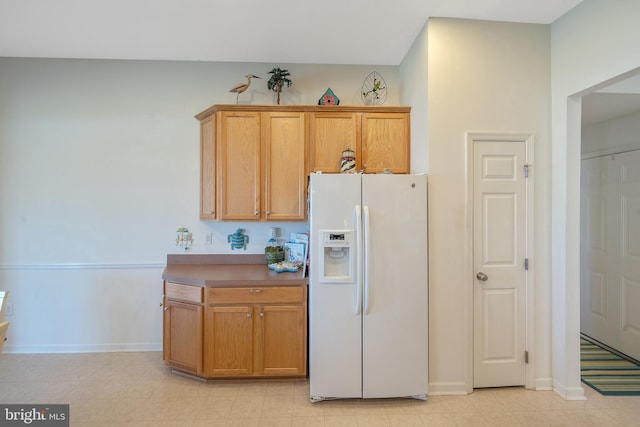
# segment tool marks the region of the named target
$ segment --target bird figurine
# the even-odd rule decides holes
[[[245,92],[249,87],[251,83],[251,79],[254,78],[261,78],[257,76],[252,74],[249,74],[245,76],[247,79],[247,83],[240,83],[231,88],[229,92],[238,94],[237,95],[237,101],[236,101],[238,104],[238,100],[239,94]]]

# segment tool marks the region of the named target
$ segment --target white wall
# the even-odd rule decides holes
[[[552,360],[554,387],[557,392],[569,399],[582,399],[583,391],[580,382],[579,359],[579,338],[580,224],[580,97],[624,78],[640,66],[640,27],[637,23],[640,15],[640,3],[635,0],[586,0],[551,25],[552,103],[552,239],[551,243],[552,257]]]
[[[0,289],[9,289],[14,311],[5,352],[106,351],[161,349],[161,276],[167,253],[179,251],[174,243],[177,227],[186,227],[194,233],[195,244],[192,252],[231,253],[225,237],[239,227],[246,229],[251,241],[245,253],[262,253],[272,225],[281,227],[282,234],[308,230],[307,223],[231,223],[203,222],[198,219],[199,169],[199,123],[193,116],[213,104],[236,103],[236,95],[227,91],[249,72],[260,76],[240,98],[240,103],[275,104],[275,95],[267,89],[268,72],[276,65],[289,70],[294,84],[282,93],[282,104],[315,104],[329,86],[345,105],[361,104],[359,93],[364,78],[375,69],[384,77],[389,89],[386,105],[399,105],[400,87],[397,67],[281,64],[30,59],[0,58],[0,285]],[[204,233],[214,234],[214,245],[203,246]]]
[[[640,149],[640,113],[635,113],[588,125],[582,127],[581,132],[581,153],[583,158],[615,153],[637,149]]]
[[[429,164],[427,115],[428,109],[428,48],[428,21],[419,33],[399,67],[402,84],[401,89],[401,103],[412,106],[411,113],[411,173],[427,173]]]
[[[535,159],[533,169],[535,183],[534,252],[531,256],[534,271],[536,295],[535,329],[537,346],[532,349],[536,367],[534,387],[550,386],[549,346],[549,237],[546,225],[549,217],[548,182],[550,129],[549,116],[549,26],[446,19],[430,19],[427,27],[428,55],[428,167],[430,179],[429,207],[430,253],[430,391],[434,393],[466,393],[472,391],[473,330],[472,315],[473,282],[472,259],[472,208],[467,197],[470,193],[467,159],[467,132],[532,134],[535,142]]]

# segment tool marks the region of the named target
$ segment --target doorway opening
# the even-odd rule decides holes
[[[618,77],[600,88],[582,96],[581,134],[580,231],[580,332],[616,351],[640,360],[640,246],[636,237],[640,234],[640,136],[640,70],[630,76]]]

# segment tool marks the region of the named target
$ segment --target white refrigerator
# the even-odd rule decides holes
[[[309,335],[309,361],[310,397],[312,402],[341,398],[375,398],[408,397],[426,400],[428,385],[428,348],[427,175],[357,174],[312,174],[310,178],[310,232]]]

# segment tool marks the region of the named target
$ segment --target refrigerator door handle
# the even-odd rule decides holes
[[[370,303],[370,261],[369,263],[370,255],[370,244],[371,240],[370,235],[370,220],[369,207],[364,205],[363,210],[363,221],[364,225],[363,236],[364,247],[363,265],[362,269],[364,274],[364,280],[363,278],[364,287],[363,291],[364,295],[364,315],[368,314]]]
[[[362,251],[362,210],[360,205],[356,205],[355,210],[356,238],[356,255],[355,253],[356,261],[356,297],[355,314],[357,315],[361,314],[362,300],[362,270],[363,266]]]

